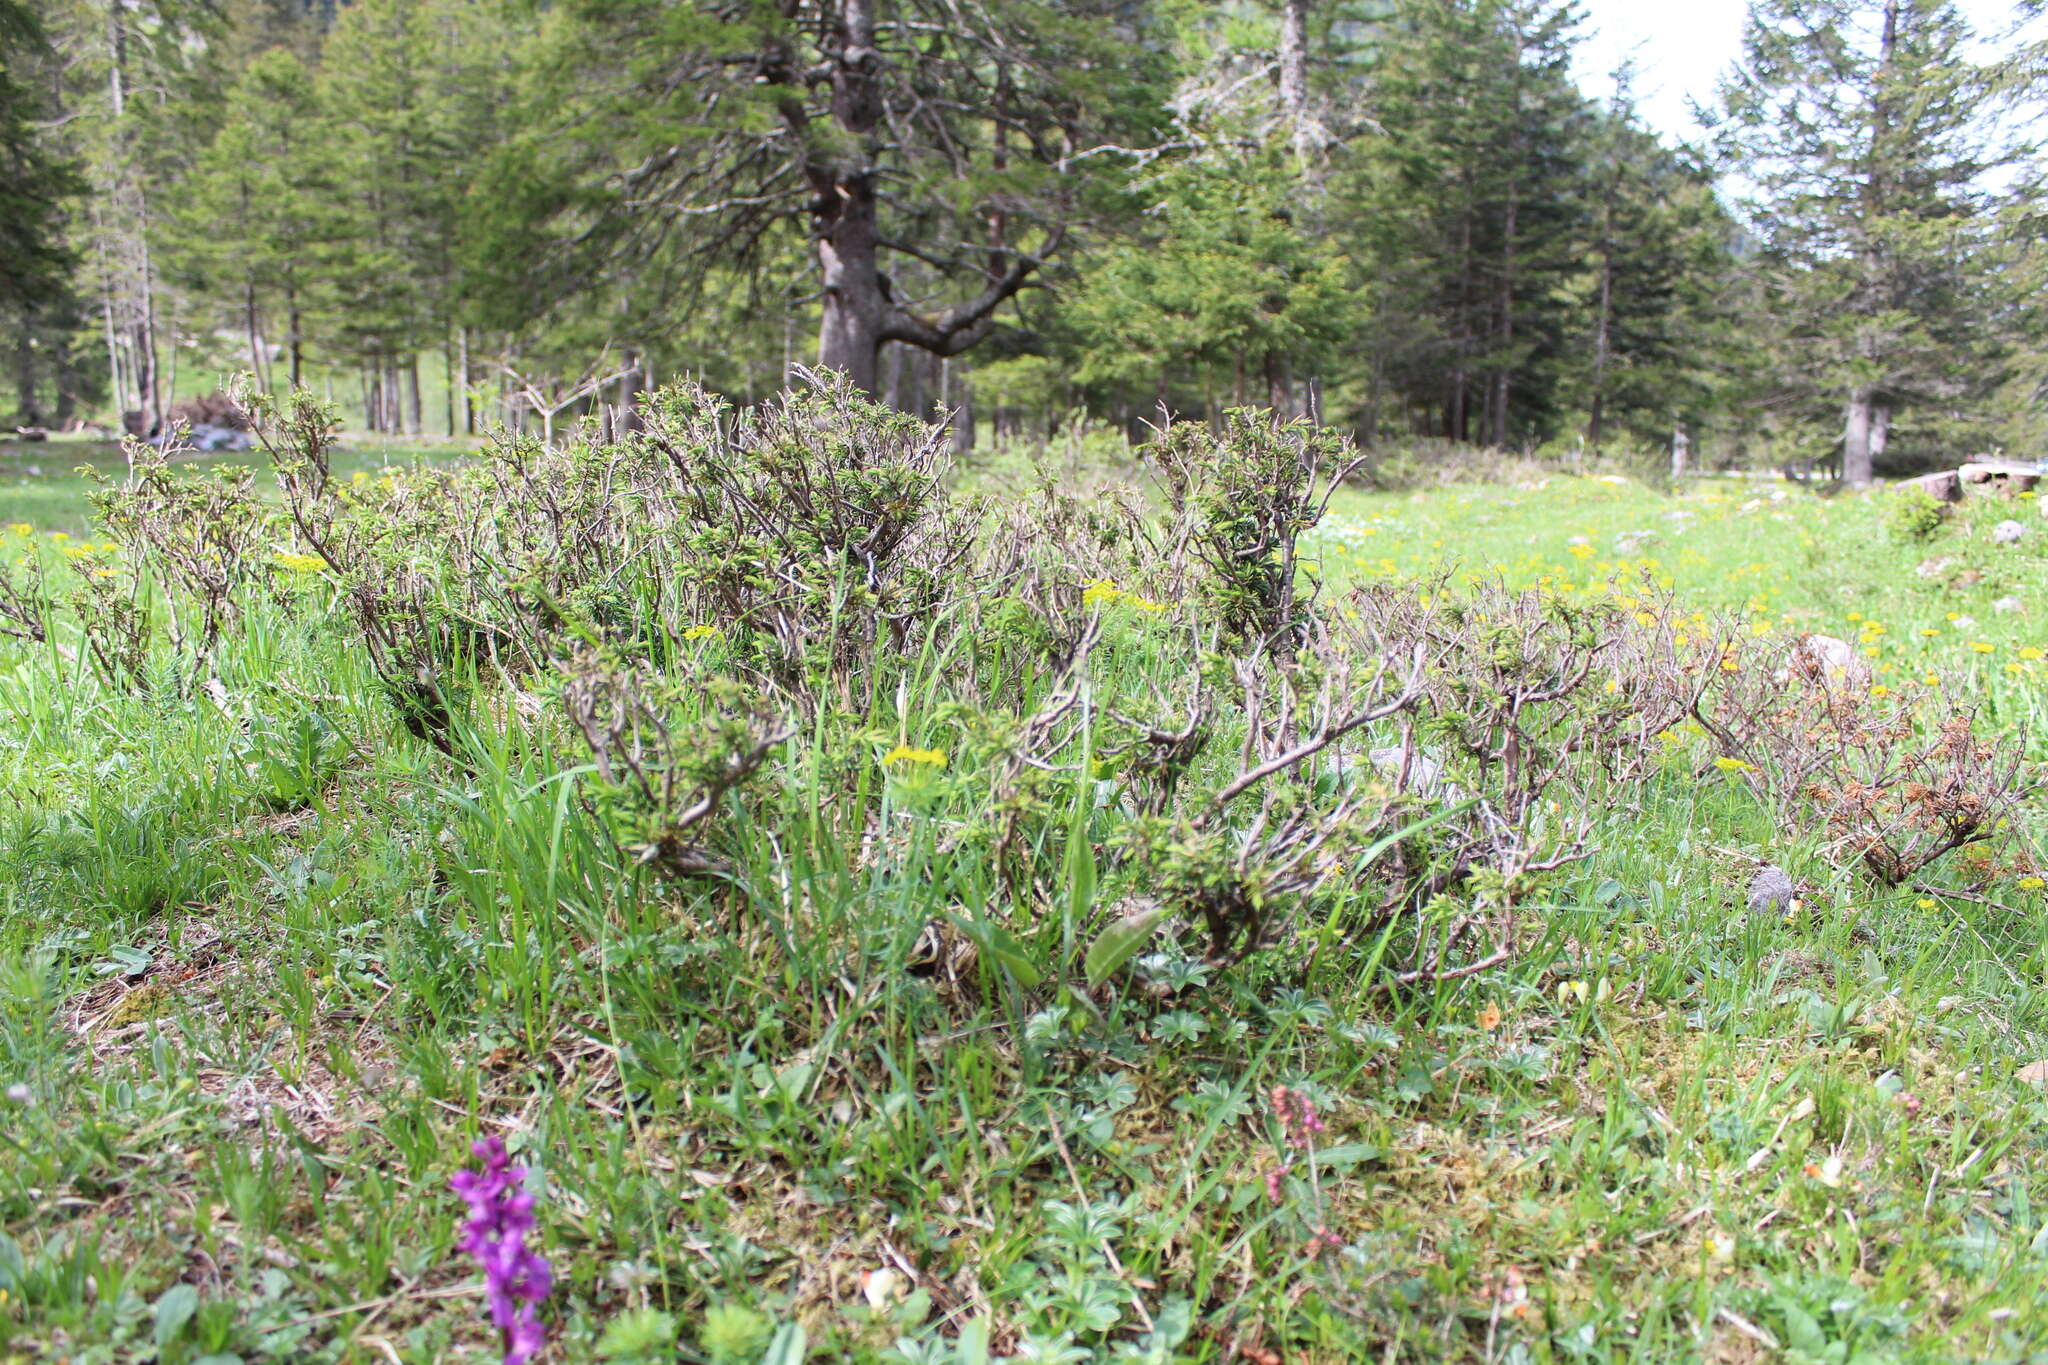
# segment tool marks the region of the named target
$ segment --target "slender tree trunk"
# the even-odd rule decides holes
[[[256,295],[253,281],[245,280],[245,322],[250,358],[251,372],[265,391],[270,392],[270,385],[265,377],[262,363],[257,320]]]
[[[1307,14],[1311,0],[1283,0],[1278,50],[1280,106],[1289,128],[1289,137],[1298,167],[1305,176],[1310,172],[1314,151],[1314,135],[1307,108]]]
[[[25,311],[21,318],[14,349],[14,375],[17,398],[17,421],[24,426],[42,426],[37,394],[36,349],[28,317]]]
[[[1518,217],[1518,199],[1515,185],[1511,181],[1508,187],[1503,237],[1496,342],[1496,358],[1489,399],[1489,443],[1502,449],[1508,445],[1508,414],[1512,375],[1510,354],[1514,339],[1516,240]]]
[[[303,386],[303,341],[302,320],[295,283],[287,286],[288,334],[290,382],[293,391]]]
[[[1271,420],[1278,424],[1291,420],[1290,386],[1288,382],[1285,358],[1276,350],[1268,350],[1264,362],[1264,377],[1266,381],[1267,397]]]
[[[1671,454],[1671,475],[1674,480],[1683,478],[1689,473],[1690,441],[1688,432],[1682,422],[1674,425]]]
[[[1873,481],[1872,449],[1874,394],[1871,386],[1863,385],[1853,390],[1848,405],[1843,447],[1842,480],[1852,488],[1867,488]]]
[[[139,321],[132,331],[130,339],[131,357],[144,434],[152,437],[159,434],[161,418],[156,396],[157,388],[154,351],[147,326]]]
[[[171,344],[165,348],[168,359],[168,367],[161,384],[159,402],[159,423],[167,422],[170,407],[175,400],[179,357],[174,332]]]
[[[406,374],[408,389],[408,413],[407,434],[415,436],[423,435],[423,410],[420,377],[419,355],[416,348],[411,349]]]
[[[1612,297],[1613,263],[1611,250],[1603,250],[1597,310],[1594,359],[1586,436],[1587,447],[1597,455],[1603,439],[1603,418],[1605,389],[1610,353],[1610,326]]]
[[[638,349],[629,349],[626,353],[626,369],[619,382],[620,394],[617,425],[621,435],[643,430],[644,423],[641,414],[641,395],[644,390],[644,374]]]
[[[463,414],[463,435],[474,436],[476,428],[474,395],[471,388],[471,372],[469,330],[466,325],[457,329],[457,364],[461,385],[461,402]]]
[[[82,376],[79,371],[77,350],[68,343],[59,350],[55,361],[56,391],[56,407],[54,418],[57,428],[69,430],[75,416]]]

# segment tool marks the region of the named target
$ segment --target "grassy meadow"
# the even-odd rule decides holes
[[[79,1362],[499,1360],[449,1182],[478,1136],[500,1136],[524,1168],[554,1283],[542,1361],[1863,1361],[2048,1359],[2048,950],[2036,798],[2048,632],[2048,527],[2031,500],[1987,497],[1914,527],[1888,493],[1830,498],[1770,480],[1704,478],[1665,492],[1614,475],[1403,491],[1338,488],[1322,518],[1278,516],[1290,580],[1232,578],[1237,490],[1300,451],[1190,437],[1179,497],[1150,470],[975,502],[973,470],[947,484],[915,425],[825,402],[756,441],[721,444],[678,397],[646,447],[384,472],[382,459],[325,458],[304,414],[277,417],[285,486],[178,466],[94,528],[79,483],[0,484],[11,637],[0,641],[0,1360]],[[1908,748],[1969,709],[1977,743],[2021,763],[1983,838],[1886,884],[1839,826],[1809,821],[1764,729],[1738,751],[1666,707],[1660,687],[1747,680],[1763,727],[1823,724],[1778,660],[1806,632],[1846,639],[1870,672],[1834,680]],[[1509,778],[1457,738],[1508,693],[1554,779]],[[1799,882],[1790,903],[1748,903],[1759,861]],[[835,489],[801,527],[773,489]]]

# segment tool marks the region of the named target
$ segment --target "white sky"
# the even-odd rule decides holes
[[[1582,0],[1589,18],[1578,54],[1579,83],[1592,95],[1605,98],[1614,88],[1609,74],[1625,59],[1633,57],[1636,67],[1634,94],[1643,120],[1669,140],[1695,140],[1700,133],[1689,111],[1688,98],[1710,103],[1720,74],[1739,56],[1746,0]],[[2011,26],[2015,12],[2010,0],[1959,0],[1959,7],[1981,35],[2003,32]]]

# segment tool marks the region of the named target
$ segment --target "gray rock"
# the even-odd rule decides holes
[[[1995,600],[1992,605],[1994,613],[2003,614],[2023,611],[2023,605],[2019,598],[2007,596]]]
[[[1855,646],[1840,638],[1818,634],[1804,636],[1794,647],[1790,659],[1792,671],[1806,678],[1830,684],[1850,683],[1867,684],[1873,676],[1869,661],[1859,654]]]
[[[1991,539],[1995,544],[2006,545],[2016,543],[2028,534],[2027,528],[2017,520],[2007,519],[1996,524],[1991,531]]]
[[[1747,892],[1747,904],[1751,913],[1783,913],[1789,906],[1795,895],[1795,887],[1790,875],[1777,866],[1766,864],[1758,869],[1750,881]]]
[[[1965,462],[1956,472],[1964,486],[1980,490],[1995,490],[2013,493],[2034,489],[2042,476],[2037,466],[2021,461],[1985,459]]]
[[[1417,795],[1454,802],[1464,799],[1459,786],[1444,780],[1442,763],[1426,751],[1417,750],[1408,755],[1408,788]],[[1370,750],[1368,756],[1373,768],[1390,781],[1398,781],[1401,772],[1403,750],[1399,747],[1386,747]]]
[[[1903,481],[1895,486],[1897,491],[1918,490],[1941,502],[1959,502],[1962,497],[1961,479],[1958,471],[1951,470],[1938,472]]]

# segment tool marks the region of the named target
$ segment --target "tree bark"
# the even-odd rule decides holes
[[[288,334],[290,377],[291,389],[296,390],[303,386],[303,340],[302,317],[295,284],[287,286]]]
[[[463,415],[463,434],[474,436],[475,432],[475,401],[471,386],[471,371],[468,328],[465,324],[457,330],[457,365],[461,386],[461,399]]]
[[[423,417],[419,357],[416,349],[411,353],[407,371],[408,393],[408,413],[407,434],[417,436],[423,434]]]
[[[245,322],[250,355],[251,371],[266,393],[271,391],[261,353],[255,289],[253,280],[245,280]]]
[[[767,78],[789,90],[778,102],[778,114],[804,153],[804,176],[812,194],[811,215],[821,288],[819,365],[843,371],[858,388],[872,395],[876,390],[880,346],[894,340],[944,356],[957,355],[973,346],[992,330],[994,311],[1017,292],[1041,262],[1037,258],[992,247],[986,283],[980,294],[932,318],[915,314],[895,301],[881,263],[882,240],[879,225],[872,138],[883,117],[882,55],[876,46],[875,0],[838,0],[827,9],[829,29],[824,40],[834,135],[819,137],[797,90],[813,76],[796,69],[791,53],[772,53],[763,70]]]
[[[1290,141],[1299,169],[1306,175],[1313,156],[1313,132],[1307,112],[1307,15],[1310,0],[1283,0],[1278,50],[1279,94],[1282,114],[1288,125]]]
[[[1852,393],[1849,401],[1844,438],[1842,477],[1844,483],[1853,488],[1868,488],[1873,481],[1872,443],[1874,396],[1872,387],[1860,384]]]
[[[37,393],[35,351],[28,316],[24,313],[16,340],[14,357],[18,420],[24,426],[41,426]]]

